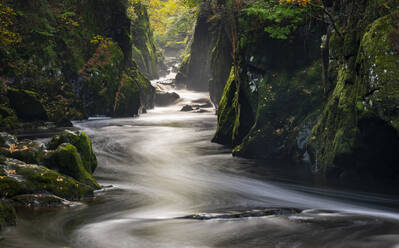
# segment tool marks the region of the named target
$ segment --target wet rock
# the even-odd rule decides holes
[[[27,194],[50,193],[69,200],[77,200],[88,197],[92,197],[95,188],[79,182],[71,177],[63,175],[58,172],[39,165],[25,163],[16,159],[6,158],[0,165],[0,197],[5,198],[5,197],[10,198],[19,195]]]
[[[208,113],[211,111],[203,109],[199,109],[194,112],[196,113]]]
[[[297,214],[301,212],[300,210],[296,209],[275,208],[277,209],[272,209],[252,210],[238,211],[234,211],[223,213],[203,213],[179,217],[176,219],[187,219],[200,220],[223,219],[236,219],[240,218],[259,217],[269,216],[276,215],[288,215]]]
[[[160,106],[168,106],[174,104],[180,97],[177,93],[173,92],[157,92],[155,98],[155,105]]]
[[[21,120],[28,121],[33,121],[38,120],[47,121],[48,117],[46,112],[41,102],[38,100],[39,98],[37,93],[31,91],[14,89],[10,87],[7,92],[8,97],[10,102],[10,106],[14,109],[17,115]]]
[[[83,164],[81,157],[76,147],[71,144],[66,143],[59,145],[55,151],[48,152],[45,156],[44,161],[44,165],[48,168],[55,170],[63,174],[70,176],[78,181],[87,185],[95,189],[101,188],[89,171],[87,171]]]
[[[65,130],[63,133],[52,138],[52,140],[47,144],[47,148],[51,150],[56,150],[60,144],[67,143],[71,144],[76,147],[78,151],[84,166],[88,172],[93,173],[97,166],[97,160],[92,148],[92,143],[90,139],[84,132],[78,131],[73,131]]]
[[[7,157],[14,158],[22,161],[28,163],[33,163],[37,164],[41,163],[42,159],[43,159],[45,147],[43,143],[38,142],[29,140],[24,140],[11,145],[8,149],[6,148],[0,148],[0,153],[1,153]]]
[[[54,195],[45,193],[46,194],[29,194],[19,195],[12,198],[13,204],[15,207],[36,208],[42,208],[44,207],[49,208],[58,207],[69,206],[73,204],[69,201]]]
[[[188,112],[193,110],[192,106],[188,105],[187,105],[183,106],[183,107],[180,111],[184,112]]]

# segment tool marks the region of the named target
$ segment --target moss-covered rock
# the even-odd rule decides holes
[[[133,46],[132,53],[133,58],[138,66],[138,68],[147,78],[152,79],[158,78],[158,59],[156,47],[152,29],[146,7],[140,2],[136,2],[133,6],[135,12],[137,16],[132,23],[132,38]]]
[[[90,139],[84,132],[77,131],[73,131],[65,130],[62,134],[54,136],[51,141],[47,144],[47,148],[51,150],[57,150],[58,146],[64,143],[69,143],[75,146],[80,155],[83,164],[86,170],[91,173],[94,172],[97,166],[97,159],[93,151],[92,147],[92,143]]]
[[[329,180],[346,182],[361,181],[371,184],[378,182],[393,183],[399,179],[399,159],[397,155],[399,151],[398,133],[398,115],[397,110],[399,95],[399,75],[398,64],[399,58],[395,40],[395,36],[399,22],[399,15],[397,11],[374,20],[370,17],[373,12],[378,13],[375,9],[381,10],[368,4],[364,5],[366,15],[351,18],[346,27],[345,39],[334,38],[330,40],[330,54],[335,55],[330,66],[335,66],[337,72],[335,89],[329,98],[318,123],[313,129],[308,145],[315,171],[321,172]],[[347,36],[356,37],[355,41],[351,41]],[[387,5],[394,3],[390,1]],[[389,9],[385,8],[385,12]]]
[[[44,165],[48,168],[55,170],[62,174],[67,175],[72,177],[78,181],[91,187],[95,189],[99,189],[100,185],[96,181],[89,171],[87,171],[83,164],[81,157],[77,149],[74,145],[65,143],[58,146],[56,150],[47,153],[44,160]]]
[[[39,164],[42,162],[44,156],[44,152],[45,148],[43,144],[39,142],[28,140],[23,140],[16,143],[10,147],[5,151],[4,155],[8,157],[17,159],[22,161],[26,163],[30,163]],[[5,150],[3,148],[0,152],[0,153]]]
[[[17,115],[21,120],[30,121],[40,120],[47,121],[48,117],[46,112],[42,104],[39,100],[38,94],[34,92],[26,90],[21,90],[9,88],[7,94],[10,102],[10,106],[14,109]]]
[[[222,98],[219,104],[218,111],[218,123],[216,132],[212,141],[215,142],[224,144],[228,145],[232,145],[233,141],[233,132],[236,116],[235,110],[233,106],[235,95],[237,82],[235,80],[234,74],[234,70],[232,69],[228,80],[225,86]]]
[[[93,196],[93,191],[95,188],[77,181],[71,177],[63,175],[55,171],[42,166],[31,164],[27,164],[18,160],[8,158],[2,163],[0,163],[0,196],[10,198],[17,195],[37,193],[50,193],[66,199],[75,200]]]
[[[127,9],[131,6],[127,0],[54,1],[45,0],[30,3],[6,1],[2,4],[16,13],[13,23],[13,28],[22,42],[17,42],[11,46],[5,47],[0,43],[0,69],[1,91],[6,84],[19,90],[9,89],[9,95],[1,93],[2,104],[8,102],[22,121],[45,120],[56,122],[58,126],[70,125],[69,120],[84,119],[89,115],[132,116],[140,112],[141,108],[150,108],[153,104],[153,98],[154,90],[147,90],[152,86],[139,71],[132,57],[133,50],[152,58],[148,63],[151,68],[151,73],[156,73],[157,57],[153,43],[151,29],[145,7],[142,6],[137,23],[130,19]],[[0,130],[8,130],[16,128],[16,116],[5,117],[0,115]],[[146,35],[145,42],[133,44],[132,30],[142,30]],[[125,86],[123,80],[125,73],[132,79]],[[138,32],[135,41],[140,39]],[[46,109],[46,115],[41,111]],[[29,100],[35,104],[25,102]],[[42,109],[38,103],[42,103]]]

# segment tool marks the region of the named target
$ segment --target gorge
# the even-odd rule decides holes
[[[0,83],[0,247],[293,247],[395,247],[399,245],[399,141],[398,137],[399,23],[399,3],[395,1],[361,0],[319,1],[315,0],[297,1],[161,0],[11,1],[0,1]]]

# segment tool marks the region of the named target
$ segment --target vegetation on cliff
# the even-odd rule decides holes
[[[398,142],[396,109],[398,60],[397,37],[398,3],[394,1],[345,1],[341,3],[329,1],[271,1],[259,0],[250,2],[232,2],[216,8],[216,15],[222,13],[224,8],[230,7],[234,22],[229,21],[238,31],[236,36],[233,28],[228,29],[232,47],[233,67],[223,93],[218,110],[218,126],[214,141],[233,146],[233,154],[240,156],[270,159],[279,158],[312,164],[313,173],[331,181],[351,182],[355,179],[391,183],[397,182],[399,173],[397,165]],[[213,70],[230,71],[231,65],[209,61]],[[383,161],[384,166],[376,166]]]
[[[142,108],[151,108],[155,91],[140,71],[148,77],[157,77],[157,56],[148,17],[145,13],[145,8],[136,7],[134,11],[138,17],[135,21],[128,14],[128,0],[110,1],[106,0],[98,1],[13,1],[1,0],[0,5],[0,20],[2,24],[0,32],[0,57],[1,105],[2,109],[9,108],[14,112],[2,114],[1,128],[8,131],[19,125],[16,121],[13,126],[10,119],[16,117],[21,121],[51,120],[61,124],[67,120],[84,118],[89,115],[132,116],[138,114]],[[131,57],[134,52],[141,55]],[[21,104],[32,109],[21,108]]]

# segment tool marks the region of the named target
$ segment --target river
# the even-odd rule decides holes
[[[101,119],[77,123],[74,125],[86,132],[92,139],[99,163],[95,176],[102,185],[113,185],[96,193],[96,198],[70,208],[34,211],[30,210],[19,210],[18,225],[5,230],[0,246],[24,248],[63,247],[85,248],[166,247],[311,247],[399,247],[399,200],[389,196],[313,187],[302,182],[291,165],[250,160],[232,157],[228,148],[210,142],[216,127],[216,117],[212,109],[205,113],[180,112],[182,106],[196,99],[207,97],[205,93],[178,91],[184,101],[170,107],[155,108],[137,118],[111,119]]]

